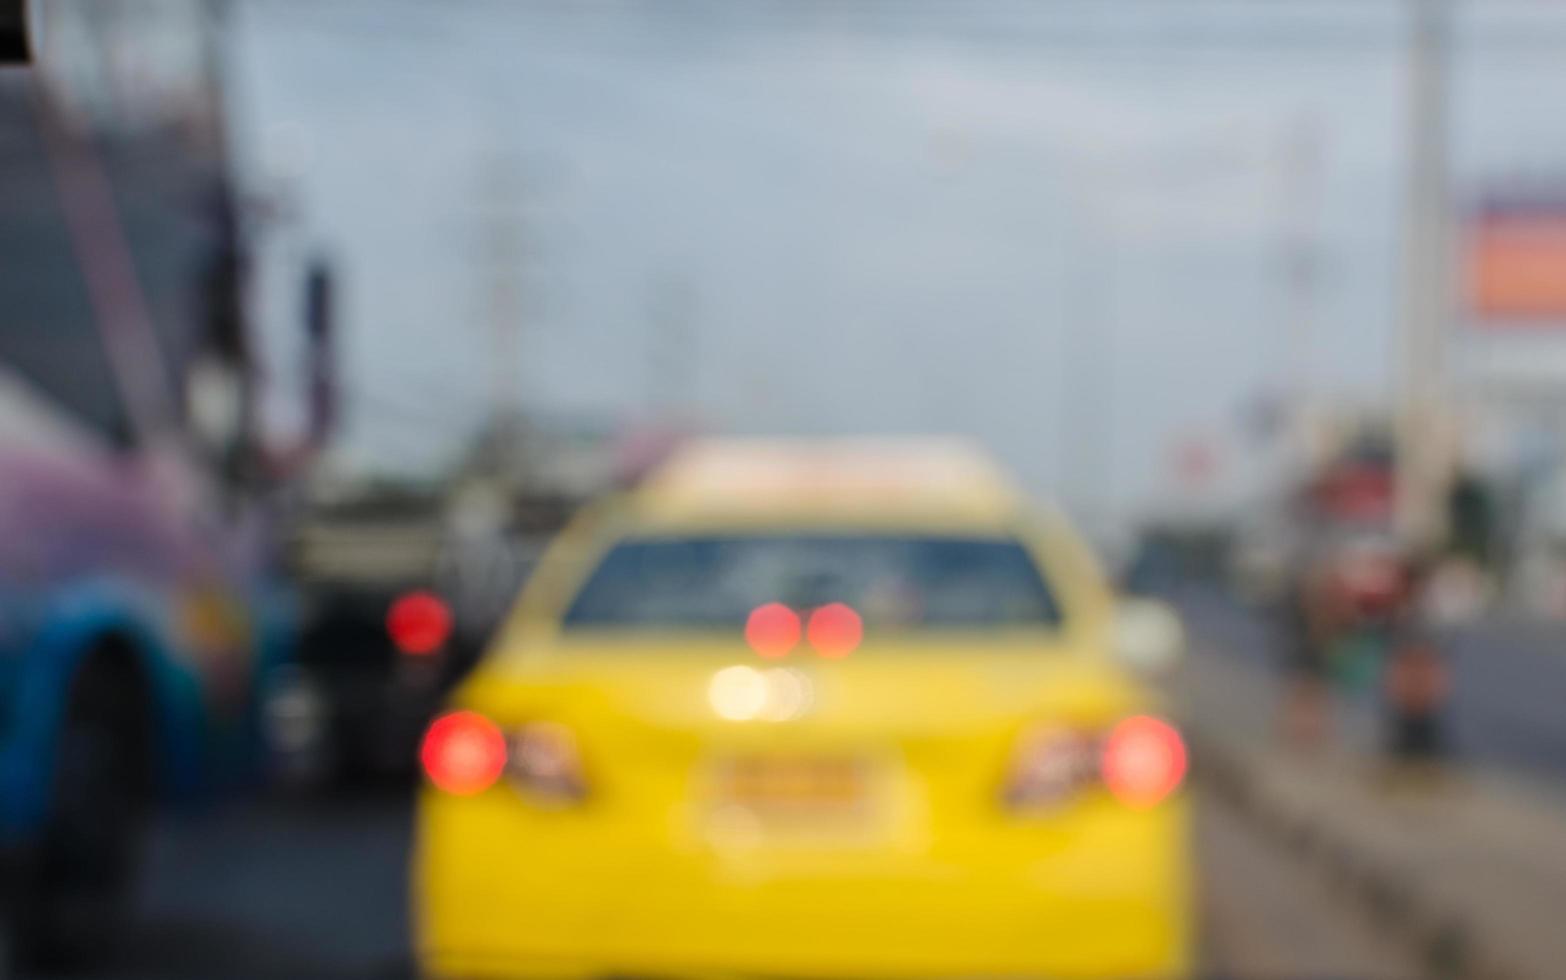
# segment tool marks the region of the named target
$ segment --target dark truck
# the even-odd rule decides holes
[[[441,500],[434,492],[370,492],[345,500],[313,506],[291,533],[287,563],[301,591],[301,628],[287,695],[273,709],[290,722],[278,728],[296,732],[287,757],[290,778],[312,785],[411,774],[415,748],[423,726],[463,659],[449,603],[433,589],[441,532]]]
[[[292,531],[287,564],[302,596],[299,641],[284,696],[273,705],[281,731],[292,731],[289,774],[303,786],[411,777],[422,730],[448,690],[474,665],[548,538],[561,527],[574,506],[563,498],[519,494],[458,481],[450,488],[373,485],[313,506]]]

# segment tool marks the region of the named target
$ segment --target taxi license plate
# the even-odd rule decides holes
[[[760,816],[775,819],[835,817],[852,817],[864,814],[870,799],[870,774],[865,760],[852,757],[749,756],[725,760],[717,766],[715,792],[716,802],[721,806],[739,806]]]

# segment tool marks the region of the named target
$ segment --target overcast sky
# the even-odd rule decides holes
[[[496,272],[483,231],[494,212],[493,161],[515,160],[527,260],[517,272],[528,310],[516,367],[526,406],[553,414],[626,419],[674,393],[711,429],[742,432],[935,431],[969,434],[993,448],[1037,491],[1122,509],[1156,497],[1169,487],[1171,446],[1194,439],[1218,445],[1218,483],[1239,487],[1256,467],[1236,445],[1240,409],[1301,371],[1324,402],[1384,400],[1394,328],[1404,139],[1402,7],[1389,3],[1228,3],[738,0],[590,3],[255,0],[242,10],[237,79],[253,183],[286,193],[302,219],[285,242],[328,242],[346,275],[346,367],[353,399],[346,454],[363,467],[420,472],[438,466],[488,407],[494,349],[488,298]],[[1534,3],[1467,13],[1458,26],[1453,145],[1460,196],[1515,175],[1565,177],[1566,17]],[[1281,254],[1291,227],[1315,239],[1322,269],[1307,343],[1289,346]],[[1320,162],[1290,183],[1289,149]],[[658,323],[688,319],[690,340],[681,341]]]

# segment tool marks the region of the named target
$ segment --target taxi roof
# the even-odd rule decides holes
[[[1008,526],[1017,519],[1022,498],[992,458],[961,440],[932,438],[705,439],[688,445],[657,470],[633,493],[633,505],[639,517],[653,523],[694,524],[847,524],[940,527]]]

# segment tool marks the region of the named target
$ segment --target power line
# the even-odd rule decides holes
[[[660,11],[652,17],[637,15],[633,6],[618,20],[604,18],[600,7],[586,26],[606,39],[657,21],[676,23],[681,34],[767,29],[780,33],[888,33],[936,35],[952,40],[991,41],[1021,46],[1100,51],[1115,48],[1190,51],[1246,50],[1352,54],[1400,49],[1407,43],[1403,0],[1027,0],[1020,2],[917,3],[906,0],[840,0],[814,6],[792,0],[788,4],[681,2],[658,0],[644,9]],[[1453,24],[1453,43],[1465,49],[1517,51],[1557,51],[1566,45],[1566,11],[1554,0],[1501,0],[1468,6],[1464,22]],[[366,19],[346,3],[323,4],[301,1],[287,21],[292,29],[362,39]],[[375,5],[374,38],[383,41],[403,40],[439,44],[462,43],[452,31],[427,32],[428,16],[401,29],[386,10],[427,10],[427,4],[404,0],[399,4]],[[448,14],[514,13],[516,5],[505,0],[470,0],[441,7]],[[901,23],[865,18],[867,11],[882,15],[895,7],[906,16]],[[695,21],[689,11],[697,7],[723,11],[706,21]],[[1045,21],[1036,16],[1044,7],[1057,15]],[[555,20],[574,17],[554,11]]]

